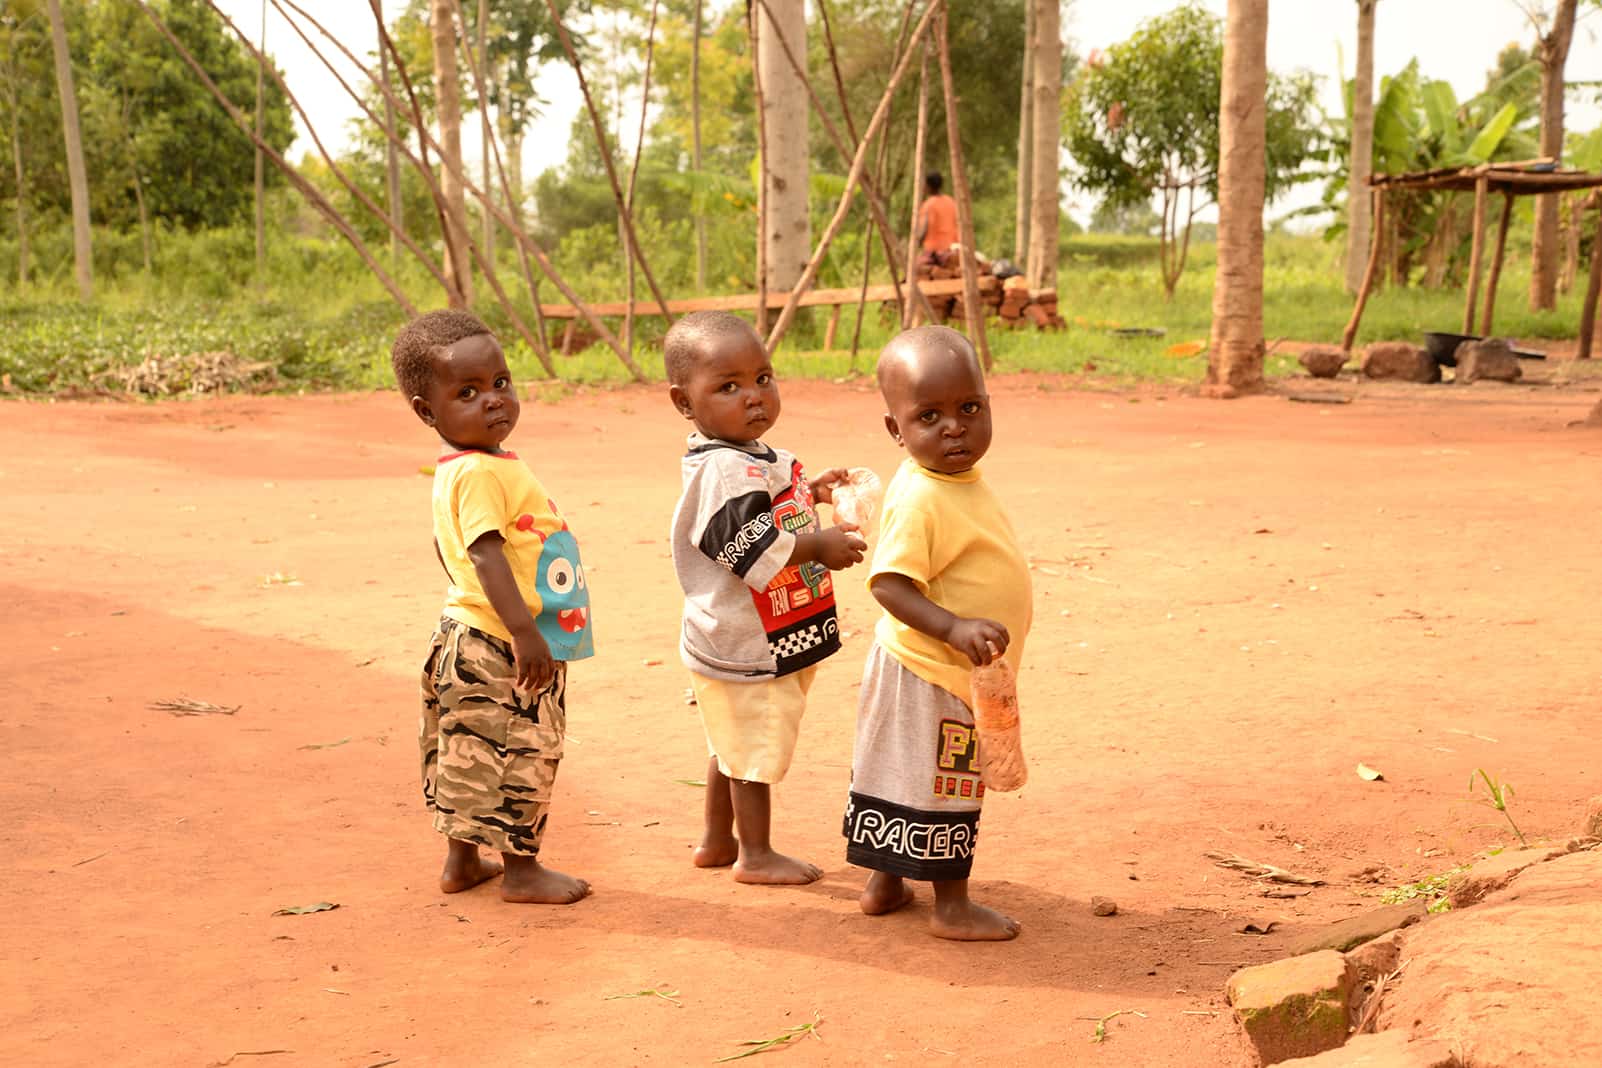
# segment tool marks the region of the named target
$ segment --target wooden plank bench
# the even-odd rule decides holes
[[[674,315],[706,310],[753,311],[757,309],[757,295],[749,293],[667,301],[668,311]],[[863,293],[860,287],[829,289],[813,289],[803,295],[797,304],[802,307],[855,305]],[[961,279],[925,280],[919,283],[919,288],[928,298],[961,295],[964,286]],[[542,314],[549,319],[574,319],[579,317],[579,311],[571,304],[541,304]],[[888,284],[868,286],[865,301],[875,303],[896,300],[895,286]],[[620,301],[588,305],[598,316],[622,317],[628,313],[628,302]],[[635,300],[633,307],[635,316],[660,316],[661,310],[656,301]],[[775,290],[766,294],[769,309],[781,309],[790,297],[787,290]],[[993,277],[983,276],[978,279],[980,294],[996,291],[1001,284]]]

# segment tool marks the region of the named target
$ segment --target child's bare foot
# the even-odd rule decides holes
[[[513,903],[557,904],[571,904],[589,895],[591,888],[587,881],[544,867],[532,858],[507,856],[507,869],[501,892],[503,900]]]
[[[731,866],[738,858],[739,852],[738,840],[731,834],[721,837],[715,837],[709,834],[695,850],[693,860],[695,866],[701,868],[714,868]]]
[[[806,885],[822,877],[822,870],[814,865],[770,850],[760,854],[745,853],[734,863],[734,880],[742,883],[766,885]]]
[[[963,898],[960,902],[943,903],[938,901],[931,920],[931,933],[940,938],[964,941],[1005,941],[1017,937],[1021,928],[1018,922],[994,910]]]
[[[913,890],[902,877],[876,871],[871,876],[859,900],[860,909],[869,916],[886,914],[905,907],[914,900]]]
[[[441,891],[448,894],[465,891],[501,874],[503,867],[501,863],[483,858],[475,844],[453,840],[439,882]]]

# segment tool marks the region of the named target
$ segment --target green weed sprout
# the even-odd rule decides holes
[[[1470,779],[1469,790],[1473,795],[1477,780],[1483,780],[1489,798],[1475,798],[1476,802],[1487,806],[1501,813],[1507,821],[1522,846],[1528,846],[1526,838],[1516,824],[1508,810],[1507,803],[1513,796],[1513,788],[1507,782],[1499,782],[1481,768],[1476,768]]]

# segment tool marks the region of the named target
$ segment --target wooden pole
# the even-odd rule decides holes
[[[841,199],[825,231],[785,304],[765,343],[771,352],[775,348],[793,321],[802,296],[814,281],[824,257],[847,216],[866,163],[868,149],[882,128],[892,99],[909,66],[913,47],[921,41],[938,11],[942,0],[930,0],[891,76],[853,158]]]
[[[757,232],[755,259],[757,302],[755,313],[755,328],[760,337],[768,335],[767,282],[767,236],[768,226],[766,194],[768,183],[767,120],[762,82],[758,35],[758,16],[754,5],[748,5],[747,24],[758,131]]]
[[[279,13],[296,30],[314,54],[335,76],[347,93],[411,163],[428,186],[437,207],[443,195],[427,156],[429,145],[440,148],[419,118],[421,111],[411,84],[407,68],[379,16],[378,29],[381,46],[386,49],[407,92],[418,136],[419,155],[414,155],[392,127],[386,125],[338,73],[337,69],[311,41],[285,9],[290,9],[309,23],[345,57],[360,74],[374,84],[378,84],[373,71],[308,12],[292,0],[271,0]],[[479,199],[486,210],[494,212],[497,222],[513,235],[519,246],[532,255],[544,274],[619,358],[636,381],[644,382],[645,378],[613,333],[562,277],[539,244],[524,231],[513,216],[498,205],[490,192],[478,189],[463,168],[459,174],[465,191]],[[385,94],[390,103],[398,103],[398,98]],[[378,0],[372,0],[376,16]],[[145,8],[144,0],[134,0]]]
[[[650,14],[645,56],[641,100],[641,111],[634,156],[629,174],[625,202],[628,212],[632,214],[643,147],[650,97],[655,38],[659,5],[658,0],[653,0]],[[633,309],[636,286],[634,266],[631,259],[626,272],[626,301],[630,309],[625,318],[623,339],[625,348],[632,353],[634,349],[635,325]]]
[[[969,338],[977,350],[984,369],[989,372],[993,362],[985,331],[985,307],[979,295],[971,196],[965,172],[957,110],[958,104],[950,55],[946,8],[942,2],[936,34],[942,79],[948,145],[961,239],[964,288],[964,306]]]
[[[1491,337],[1497,289],[1504,260],[1506,242],[1514,200],[1513,192],[1509,191],[1504,194],[1504,204],[1500,219],[1496,246],[1487,283],[1485,301],[1481,319],[1480,334],[1485,337]]]
[[[1368,261],[1360,289],[1356,298],[1351,316],[1343,332],[1342,351],[1350,354],[1366,303],[1375,283],[1381,256],[1385,203],[1385,194],[1383,189],[1376,188],[1370,193],[1373,200],[1373,223]]]
[[[834,348],[841,314],[844,306],[836,303],[833,308],[826,328],[823,346],[824,352],[831,352]]]
[[[1473,233],[1467,295],[1462,333],[1468,334],[1472,332],[1480,282],[1482,265],[1486,208],[1488,197],[1488,178],[1482,174],[1476,180],[1473,216]]]
[[[909,284],[917,287],[917,262],[921,251],[917,233],[920,207],[925,177],[924,166],[928,117],[928,45],[925,41],[921,58],[914,154],[912,172],[911,219],[908,232],[908,270]],[[909,307],[904,310],[902,327],[909,330],[915,323],[914,310]],[[928,321],[933,324],[934,318],[931,312]]]
[[[842,158],[854,153],[859,144],[854,132],[849,143],[843,139],[817,94],[806,71],[788,44],[770,10],[768,0],[758,0],[768,17],[767,24],[774,29],[776,41],[806,92],[825,132]],[[871,220],[877,228],[891,266],[891,283],[896,290],[898,305],[904,307],[905,301],[897,275],[895,261],[895,242],[877,184],[866,168],[862,175],[862,190],[870,210]],[[849,125],[849,109],[842,97],[842,106],[846,108],[846,115]]]
[[[1583,306],[1577,359],[1587,359],[1591,357],[1599,294],[1602,289],[1602,213],[1599,213],[1598,233],[1593,243],[1589,277]]]
[[[575,74],[590,117],[600,154],[622,222],[629,251],[639,265],[641,271],[666,320],[671,323],[673,319],[667,308],[667,303],[645,257],[637,236],[631,211],[625,200],[623,189],[615,168],[605,131],[605,126],[593,101],[580,61],[555,0],[545,1],[561,43]]]

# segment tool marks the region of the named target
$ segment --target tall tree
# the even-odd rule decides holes
[[[798,57],[806,54],[805,0],[776,0],[760,7],[757,14],[759,62],[767,148],[765,201],[768,222],[767,231],[758,238],[766,242],[767,285],[774,290],[790,290],[799,280],[811,254],[809,208],[809,102],[805,88],[783,52],[779,34]]]
[[[1017,263],[1026,263],[1029,249],[1030,220],[1032,209],[1033,148],[1034,132],[1032,120],[1033,98],[1033,85],[1032,81],[1035,25],[1035,0],[1027,0],[1025,17],[1025,59],[1020,80],[1020,116],[1017,148],[1013,254]]]
[[[32,191],[29,184],[25,145],[43,132],[38,129],[49,116],[28,114],[39,108],[39,94],[27,91],[43,80],[46,49],[41,31],[42,13],[34,4],[12,3],[0,10],[0,99],[5,105],[5,122],[11,149],[15,186],[15,211],[18,254],[18,285],[26,289],[31,273],[28,205]]]
[[[481,140],[481,188],[488,192],[492,191],[497,187],[492,174],[493,162],[493,137],[491,117],[491,100],[479,100]],[[487,38],[489,22],[489,0],[479,0],[476,14],[474,63],[479,65],[477,77],[480,81],[486,77]],[[495,223],[492,213],[485,209],[482,214],[482,247],[485,257],[489,262],[494,263]]]
[[[1060,0],[1031,0],[1033,11],[1033,48],[1030,58],[1032,93],[1031,122],[1033,129],[1031,195],[1028,257],[1025,272],[1031,288],[1054,288],[1056,283],[1060,197],[1061,100],[1063,51],[1060,24]]]
[[[1213,294],[1213,312],[1206,381],[1214,395],[1233,396],[1262,388],[1265,350],[1263,331],[1263,214],[1266,182],[1267,40],[1268,0],[1229,0],[1225,24],[1219,136],[1217,272]]]
[[[1372,203],[1368,181],[1372,173],[1374,113],[1373,71],[1375,0],[1357,0],[1358,18],[1356,65],[1352,89],[1350,144],[1347,190],[1347,243],[1345,265],[1345,283],[1349,292],[1355,294],[1361,286],[1371,241]]]
[[[87,176],[84,161],[76,95],[66,30],[60,0],[46,0],[51,29],[57,87],[61,110],[70,188],[74,242],[75,274],[81,299],[87,301],[93,298],[92,256]]]
[[[385,157],[386,201],[393,229],[390,235],[390,249],[392,262],[398,262],[400,254],[399,231],[404,230],[404,210],[401,191],[401,181],[397,146],[392,139],[384,138]],[[389,51],[380,46],[380,81],[383,99],[384,122],[389,129],[397,129],[395,112],[390,79]],[[381,19],[381,4],[375,2],[375,7]]]
[[[470,255],[468,240],[460,129],[461,123],[460,88],[456,58],[457,42],[452,0],[430,0],[430,17],[433,48],[433,63],[439,139],[444,158],[440,170],[441,187],[446,200],[444,271],[453,284],[449,298],[453,305],[470,305],[472,299]]]
[[[264,271],[266,251],[264,154],[258,145],[254,154],[254,178],[253,182],[256,268],[259,274]],[[265,89],[267,0],[262,0],[260,9],[261,25],[258,49],[262,57],[257,64],[256,93],[254,120],[255,135],[258,141],[263,138],[266,106]]]
[[[1539,33],[1537,55],[1541,65],[1540,154],[1557,161],[1562,158],[1564,114],[1564,70],[1574,31],[1578,0],[1559,0],[1545,33]],[[1555,308],[1557,279],[1560,254],[1559,227],[1559,196],[1550,194],[1536,197],[1531,272],[1530,304],[1533,311]]]

